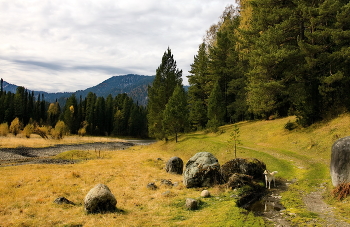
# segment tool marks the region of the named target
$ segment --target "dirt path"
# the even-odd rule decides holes
[[[325,203],[322,195],[325,193],[325,188],[321,186],[322,187],[318,190],[309,194],[307,194],[303,197],[303,201],[307,209],[312,212],[318,214],[322,223],[318,223],[324,226],[331,227],[335,226],[338,227],[350,227],[350,224],[336,218],[332,207]],[[291,226],[285,216],[281,212],[271,209],[267,212],[260,213],[260,215],[273,222],[277,226],[285,226],[283,227]],[[271,191],[267,197],[267,202],[265,202],[265,206],[269,204],[269,199],[274,204],[279,204],[281,196],[279,196],[281,192],[288,190],[288,184],[293,182],[287,182],[279,181],[279,184],[277,188],[271,190]],[[287,155],[278,153],[273,151],[259,150],[255,148],[246,147],[242,147],[242,148],[254,150],[260,152],[267,152],[270,154],[285,160],[291,161],[300,168],[305,168],[303,160],[296,159]]]
[[[321,189],[304,196],[303,200],[308,210],[317,214],[325,221],[324,226],[333,227],[350,227],[350,224],[340,220],[337,220],[333,211],[333,208],[326,204],[323,199],[324,189]]]

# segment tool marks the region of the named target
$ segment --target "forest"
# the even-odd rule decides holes
[[[162,64],[157,70],[156,78],[149,94],[148,114],[150,135],[159,138],[167,138],[167,134],[177,135],[179,131],[188,129],[192,130],[205,129],[216,131],[220,125],[246,120],[257,119],[271,119],[292,115],[297,117],[296,123],[304,127],[325,119],[330,119],[342,113],[349,111],[350,105],[349,81],[350,57],[350,2],[342,0],[238,0],[238,8],[231,5],[226,7],[220,18],[218,23],[212,25],[207,31],[192,64],[188,80],[190,85],[187,97],[188,103],[188,121],[179,122],[176,126],[168,126],[165,119],[169,108],[176,112],[175,107],[170,105],[171,92],[181,83],[180,78],[181,70],[176,69],[176,61],[163,59]],[[172,58],[168,49],[168,58]],[[177,116],[173,112],[173,119]],[[178,112],[184,110],[180,108]]]
[[[270,119],[293,115],[297,117],[297,124],[306,127],[324,119],[330,119],[350,110],[350,63],[350,2],[343,0],[237,0],[238,7],[231,5],[226,7],[217,23],[208,28],[195,56],[188,75],[189,89],[185,91],[182,84],[182,70],[178,69],[176,62],[170,48],[165,51],[153,82],[148,88],[148,103],[146,108],[138,105],[125,95],[103,98],[91,93],[83,100],[72,95],[62,109],[55,103],[46,103],[43,96],[34,97],[23,88],[19,88],[15,94],[0,92],[0,122],[7,122],[8,126],[16,117],[24,126],[30,123],[55,127],[58,121],[63,121],[72,134],[84,131],[90,135],[109,135],[148,136],[159,139],[167,139],[170,135],[177,139],[178,133],[191,130],[202,130],[217,131],[219,126],[244,120],[259,119]]]
[[[117,136],[147,137],[146,108],[137,104],[129,97],[125,94],[120,94],[115,97],[110,95],[106,98],[102,97],[97,97],[95,93],[90,92],[85,99],[81,98],[77,99],[74,94],[67,99],[65,107],[60,107],[59,102],[51,103],[46,102],[43,94],[34,97],[34,93],[29,93],[25,88],[20,86],[15,93],[0,91],[0,122],[3,122],[0,132],[5,132],[7,127],[11,133],[16,134],[23,130],[27,137],[32,133],[36,133],[47,139],[49,134],[53,138],[58,139],[67,134],[108,136],[112,135]]]

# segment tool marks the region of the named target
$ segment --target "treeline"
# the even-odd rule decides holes
[[[308,126],[318,121],[336,116],[350,110],[350,2],[343,0],[240,0],[238,8],[227,6],[218,23],[209,28],[194,58],[188,78],[190,86],[187,94],[184,94],[182,83],[182,70],[178,69],[169,48],[164,54],[161,63],[156,72],[155,80],[148,90],[149,94],[148,113],[149,135],[159,139],[166,139],[173,134],[177,140],[178,132],[203,129],[217,132],[219,125],[253,119],[268,119],[292,115],[297,116],[297,123],[303,126]]]
[[[227,7],[221,16],[220,21],[209,28],[203,42],[199,47],[198,52],[191,67],[191,74],[188,78],[190,85],[188,94],[190,107],[190,121],[193,129],[201,128],[217,124],[221,124],[249,119],[267,119],[272,116],[279,116],[296,115],[300,125],[307,126],[317,121],[335,116],[350,109],[350,95],[349,91],[350,83],[350,2],[343,0],[302,0],[298,1],[264,0],[239,0],[239,9],[232,6]]]
[[[133,100],[125,94],[120,94],[113,98],[110,94],[107,98],[101,97],[97,97],[95,93],[90,92],[85,99],[81,98],[77,99],[74,94],[68,98],[64,107],[60,107],[59,102],[51,103],[46,102],[43,95],[39,95],[35,98],[33,92],[29,92],[23,87],[18,87],[15,94],[8,92],[0,91],[0,123],[7,123],[8,127],[16,121],[22,131],[27,125],[33,127],[32,132],[39,132],[46,131],[41,127],[45,126],[48,130],[53,129],[59,125],[60,129],[65,133],[84,135],[109,135],[120,136],[147,137],[148,133],[147,126],[147,112],[146,108],[133,102]]]

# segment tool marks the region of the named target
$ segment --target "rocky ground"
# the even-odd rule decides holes
[[[51,157],[63,152],[71,150],[90,150],[94,151],[113,150],[120,150],[125,149],[131,146],[150,143],[152,141],[131,140],[133,141],[121,142],[104,142],[106,143],[98,142],[93,143],[77,144],[57,145],[49,147],[41,148],[20,147],[14,148],[0,148],[0,166],[14,165],[34,163],[61,163],[63,164],[72,162],[68,160],[64,160],[52,159]]]

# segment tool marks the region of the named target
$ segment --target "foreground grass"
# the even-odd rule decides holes
[[[104,151],[101,159],[94,157],[94,153],[75,151],[60,154],[61,159],[73,152],[90,159],[77,164],[65,165],[25,165],[0,168],[0,194],[2,198],[0,205],[0,226],[194,226],[268,226],[272,224],[247,212],[236,206],[235,199],[231,197],[234,192],[219,186],[209,189],[213,196],[209,198],[200,198],[201,189],[186,189],[182,183],[182,176],[168,174],[163,169],[165,161],[174,156],[181,157],[185,162],[197,152],[206,151],[213,153],[221,164],[234,158],[233,152],[228,149],[227,142],[233,126],[224,126],[222,134],[194,133],[180,136],[179,143],[161,141],[149,146],[138,146],[119,151]],[[303,199],[308,193],[322,189],[327,202],[336,208],[336,215],[345,220],[350,210],[350,200],[339,202],[329,196],[332,188],[329,173],[330,149],[335,139],[350,135],[350,115],[344,115],[333,121],[319,124],[307,129],[284,130],[284,125],[289,121],[295,121],[292,117],[271,121],[243,122],[239,124],[241,144],[237,154],[240,158],[253,157],[266,163],[269,170],[277,170],[279,178],[294,182],[282,196],[282,200],[291,223],[297,226],[322,226],[323,220],[306,209]],[[115,213],[88,215],[83,212],[83,200],[88,191],[98,183],[106,184],[117,198],[119,211]],[[196,211],[188,211],[183,207],[187,197],[200,199],[200,209]],[[52,202],[61,195],[76,203],[76,205],[57,205]],[[171,188],[160,185],[159,179],[170,179],[174,182],[179,182],[178,186]],[[146,184],[154,181],[160,188],[155,191],[147,190]],[[5,142],[0,138],[2,147]],[[76,139],[67,137],[67,141]]]

